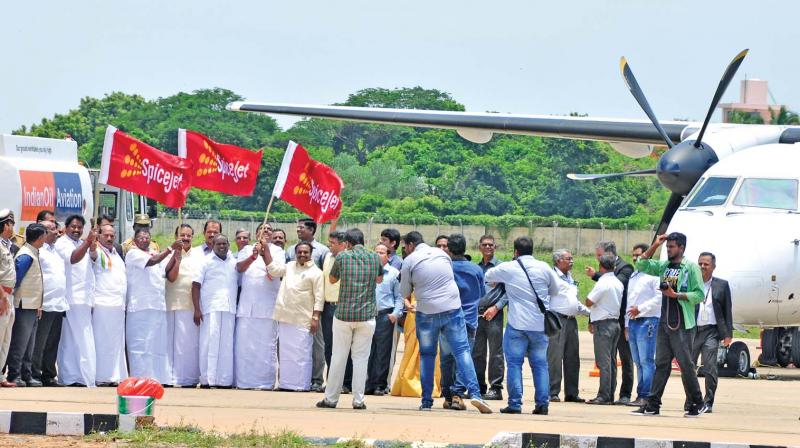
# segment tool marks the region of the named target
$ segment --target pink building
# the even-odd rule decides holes
[[[777,113],[783,105],[772,105],[768,104],[768,88],[766,80],[754,79],[746,79],[741,81],[740,94],[740,102],[736,103],[727,103],[719,105],[723,113],[723,122],[729,122],[728,118],[731,111],[738,111],[752,113],[758,113],[766,124],[771,121],[770,109]]]

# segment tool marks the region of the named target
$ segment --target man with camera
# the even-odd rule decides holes
[[[635,415],[651,416],[660,414],[661,399],[671,372],[671,362],[674,357],[679,364],[685,393],[688,398],[689,410],[685,412],[684,417],[698,417],[706,410],[695,369],[695,364],[692,358],[692,347],[695,330],[695,306],[703,301],[703,283],[699,266],[683,257],[687,241],[685,234],[674,232],[667,235],[658,235],[655,242],[642,256],[636,264],[637,269],[646,274],[661,276],[662,303],[661,320],[658,329],[656,347],[656,369],[648,403],[631,413]],[[667,261],[650,260],[655,252],[666,240]]]

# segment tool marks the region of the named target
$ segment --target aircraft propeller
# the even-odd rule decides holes
[[[713,114],[726,90],[749,50],[745,49],[736,55],[726,69],[717,88],[700,131],[696,140],[686,140],[676,144],[671,140],[653,112],[626,59],[622,57],[620,61],[620,69],[626,85],[637,102],[651,121],[669,148],[660,158],[655,169],[634,171],[621,173],[597,174],[567,174],[568,178],[576,180],[592,180],[628,176],[639,176],[656,174],[660,182],[672,192],[663,213],[655,235],[665,232],[671,219],[677,210],[683,198],[694,186],[706,170],[719,160],[713,149],[708,145],[701,142]]]

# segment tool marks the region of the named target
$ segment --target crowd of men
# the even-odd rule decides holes
[[[533,240],[523,236],[513,242],[513,261],[498,262],[494,237],[485,234],[478,242],[481,258],[474,264],[466,253],[467,240],[460,234],[438,236],[431,247],[416,230],[403,236],[395,229],[384,229],[378,244],[367,250],[361,230],[331,231],[327,246],[316,240],[317,223],[307,218],[297,222],[298,243],[286,248],[286,232],[262,223],[252,238],[247,230],[235,231],[235,255],[219,221],[207,220],[202,229],[204,242],[192,248],[195,229],[183,223],[175,231],[175,242],[162,251],[151,239],[149,217],[136,217],[133,238],[118,245],[112,218],[104,217],[84,235],[85,219],[79,215],[68,216],[60,229],[52,211],[42,211],[26,229],[24,246],[12,244],[15,216],[7,209],[0,211],[0,365],[8,365],[0,387],[112,386],[128,376],[153,378],[168,386],[325,392],[317,407],[335,409],[342,393],[351,393],[353,409],[366,409],[365,396],[388,394],[398,330],[406,313],[415,313],[422,393],[420,411],[432,409],[437,354],[441,369],[441,387],[445,409],[465,410],[467,400],[482,413],[493,412],[485,400],[501,400],[504,376],[508,387],[507,405],[500,413],[522,413],[522,366],[526,356],[532,369],[535,392],[534,414],[548,414],[550,402],[559,402],[563,378],[565,401],[602,405],[621,404],[637,406],[635,415],[657,415],[673,358],[678,361],[686,394],[685,415],[690,418],[712,411],[717,384],[716,355],[720,343],[729,345],[732,334],[730,290],[726,281],[712,276],[717,261],[712,253],[702,252],[697,264],[683,257],[687,238],[679,233],[658,236],[653,246],[638,244],[633,249],[634,267],[621,259],[613,242],[600,242],[595,249],[599,268],[586,267],[586,274],[596,282],[583,305],[572,272],[574,257],[565,249],[553,251],[553,266],[534,258]],[[588,316],[600,382],[597,396],[587,401],[579,396],[578,314]],[[546,335],[544,309],[555,314],[562,324],[558,333]],[[700,388],[695,366],[700,355],[705,373],[705,397]],[[666,241],[667,261],[652,260],[653,253]],[[617,356],[622,360],[622,384],[617,395]],[[496,301],[484,305],[482,298],[495,294]],[[635,364],[637,389],[632,401]]]

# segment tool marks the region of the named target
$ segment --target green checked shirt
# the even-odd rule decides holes
[[[379,257],[376,253],[367,251],[362,245],[357,245],[351,250],[344,251],[338,254],[331,270],[331,276],[338,279],[340,283],[339,296],[335,317],[341,321],[354,322],[366,321],[376,317],[376,278],[383,275],[383,268]]]

